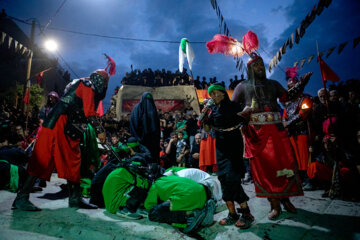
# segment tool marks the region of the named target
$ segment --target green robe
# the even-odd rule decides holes
[[[134,175],[124,168],[119,168],[112,171],[108,176],[105,181],[102,191],[106,210],[111,213],[115,214],[119,208],[126,206],[126,202],[130,197],[127,193],[131,192],[134,186],[145,189],[148,189],[150,185],[147,179],[144,178],[137,174]],[[134,181],[136,176],[136,182]]]
[[[186,178],[170,175],[172,176],[162,177],[157,180],[153,184],[150,189],[147,197],[144,204],[145,208],[149,210],[154,206],[158,204],[158,198],[162,201],[170,201],[170,211],[190,211],[196,209],[202,209],[207,199],[205,190],[203,186],[193,180]]]

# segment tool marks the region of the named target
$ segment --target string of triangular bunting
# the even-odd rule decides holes
[[[316,15],[320,15],[326,6],[327,9],[333,0],[319,0],[318,4],[313,7],[310,13],[308,13],[304,20],[301,22],[300,26],[297,27],[295,31],[295,36],[293,32],[290,36],[282,46],[271,60],[269,64],[269,72],[271,72],[272,68],[276,67],[277,65],[280,61],[282,57],[286,52],[287,47],[292,48],[294,44],[294,42],[299,45],[300,40],[304,35],[306,31],[306,30],[315,19]]]
[[[330,48],[326,51],[320,51],[319,54],[321,58],[325,53],[326,53],[325,57],[328,58],[334,51],[338,46],[338,54],[342,54],[341,53],[347,45],[350,42],[348,41],[342,43],[337,46],[334,46]],[[312,54],[311,56],[304,58],[294,62],[293,66],[298,66],[301,68],[302,68],[306,61],[309,65],[313,59],[315,55],[316,54]],[[360,36],[358,37],[353,39],[353,48],[356,48],[357,46],[360,42]]]
[[[16,53],[20,53],[22,55],[26,57],[28,57],[32,54],[32,50],[26,47],[18,41],[6,33],[5,32],[1,32],[0,43],[0,45],[6,44],[7,48],[9,49],[13,46],[14,46],[14,50]]]
[[[222,33],[227,36],[231,35],[228,27],[222,14],[218,2],[217,4],[217,0],[210,0],[210,2],[217,15],[219,22],[220,35]],[[234,59],[236,62],[236,69],[240,70],[238,71],[243,71],[245,66],[243,61],[242,59],[238,57],[234,57]]]

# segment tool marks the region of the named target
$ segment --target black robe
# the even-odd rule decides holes
[[[149,149],[152,157],[152,162],[159,163],[160,147],[160,123],[157,111],[152,95],[148,92],[144,92],[142,96],[141,100],[133,109],[131,113],[130,125],[130,129],[131,135],[137,138],[139,142]]]

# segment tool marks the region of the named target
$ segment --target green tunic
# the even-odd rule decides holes
[[[147,189],[150,187],[148,180],[136,174],[131,174],[127,169],[123,168],[118,168],[111,172],[105,181],[102,191],[104,199],[105,205],[106,210],[113,214],[116,213],[119,208],[126,206],[126,202],[130,197],[128,194],[135,186],[140,188]],[[136,176],[136,181],[134,180]]]
[[[170,175],[172,176],[163,177],[159,178],[151,187],[148,194],[144,204],[145,208],[149,210],[155,205],[158,204],[158,198],[162,201],[170,200],[170,211],[190,211],[196,209],[202,209],[207,199],[205,190],[203,186],[193,180],[186,178]]]

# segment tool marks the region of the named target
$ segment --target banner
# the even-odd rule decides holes
[[[164,112],[172,112],[176,110],[182,110],[184,107],[184,100],[180,99],[155,99],[154,101],[157,109],[161,109]],[[122,112],[131,112],[135,105],[141,101],[137,99],[129,99],[127,100],[123,100],[122,103]]]
[[[122,85],[119,89],[114,99],[114,104],[115,114],[117,119],[121,119],[122,113],[129,113],[135,104],[139,102],[144,92],[148,92],[151,93],[155,102],[156,106],[164,111],[173,111],[179,109],[184,108],[185,105],[189,104],[197,114],[200,114],[200,110],[199,103],[196,90],[194,86],[189,85],[181,86],[177,86],[149,87],[130,85]]]

